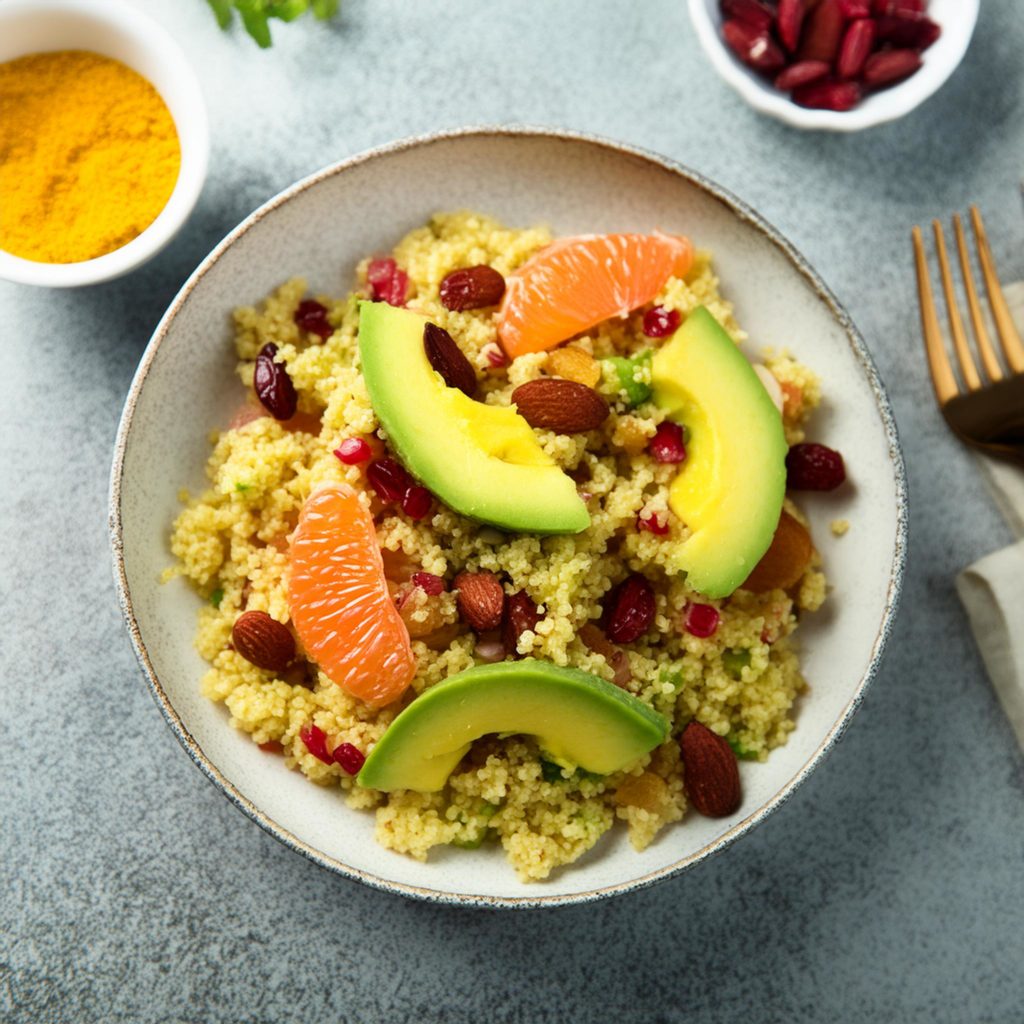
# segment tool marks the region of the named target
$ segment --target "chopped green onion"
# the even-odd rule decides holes
[[[224,588],[218,587],[210,594],[210,603],[215,608],[219,608],[224,596]]]

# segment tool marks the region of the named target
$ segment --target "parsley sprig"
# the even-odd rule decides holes
[[[289,23],[310,10],[318,20],[325,21],[330,19],[338,12],[339,0],[207,0],[216,17],[221,29],[227,30],[232,24],[234,10],[237,11],[246,30],[261,48],[269,48],[272,44],[270,18]]]

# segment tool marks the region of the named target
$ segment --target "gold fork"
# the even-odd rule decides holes
[[[936,250],[949,321],[950,333],[960,369],[963,387],[958,383],[946,351],[933,298],[921,230],[917,225],[912,229],[922,328],[934,389],[941,413],[955,434],[970,445],[1024,463],[1024,345],[1014,324],[999,283],[984,226],[977,206],[970,206],[970,213],[979,265],[987,294],[991,316],[1009,375],[1005,373],[991,341],[971,268],[965,233],[959,213],[952,218],[964,291],[984,379],[977,366],[968,342],[953,285],[942,225],[938,220],[932,220]]]

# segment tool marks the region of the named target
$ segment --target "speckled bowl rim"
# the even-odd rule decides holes
[[[768,816],[797,790],[844,732],[876,674],[893,627],[905,572],[908,528],[907,480],[891,404],[866,344],[844,308],[805,259],[786,238],[739,198],[695,171],[650,151],[582,132],[514,125],[469,127],[417,136],[374,148],[324,168],[286,188],[249,215],[216,246],[186,281],[159,323],[145,351],[128,392],[115,443],[110,487],[108,526],[118,598],[131,641],[154,698],[169,726],[196,765],[236,806],[276,839],[320,866],[383,891],[448,905],[522,909],[584,904],[621,893],[634,892],[681,873],[725,849]],[[176,315],[199,282],[227,249],[265,216],[300,193],[348,169],[386,155],[463,138],[465,137],[541,138],[593,146],[648,164],[705,192],[776,245],[827,306],[843,330],[871,388],[885,430],[896,490],[897,520],[894,555],[883,615],[871,649],[871,658],[851,700],[805,764],[774,796],[712,843],[670,865],[628,881],[576,893],[545,896],[535,888],[521,898],[453,893],[399,882],[351,866],[312,847],[275,822],[237,789],[206,756],[171,704],[158,679],[136,620],[124,565],[121,502],[125,454],[136,405],[159,348]]]

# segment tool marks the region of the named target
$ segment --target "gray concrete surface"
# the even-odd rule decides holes
[[[908,226],[977,200],[989,218],[997,258],[1007,277],[1024,278],[1024,228],[1018,184],[1024,168],[1024,22],[1014,0],[987,0],[965,64],[935,99],[900,123],[851,137],[807,136],[756,116],[717,79],[698,51],[682,2],[343,0],[343,15],[331,29],[301,22],[280,28],[272,52],[219,32],[201,0],[139,2],[185,44],[202,78],[214,128],[211,176],[195,216],[170,249],[141,271],[113,284],[63,294],[0,284],[1,535],[5,541],[0,626],[0,1019],[14,1021],[590,1022],[1017,1021],[1024,1019],[1024,832],[1022,755],[988,685],[952,587],[954,570],[1009,540],[967,454],[952,441],[934,409],[921,357],[909,255]],[[906,447],[913,503],[910,575],[888,662],[843,742],[789,804],[722,857],[662,886],[596,906],[522,914],[463,911],[409,902],[345,882],[295,856],[241,815],[195,770],[161,719],[135,662],[114,600],[105,527],[108,466],[117,417],[136,363],[164,307],[197,262],[239,218],[286,184],[323,164],[406,134],[471,123],[515,121],[580,128],[649,147],[697,168],[752,202],[813,260],[862,328],[890,387]]]

